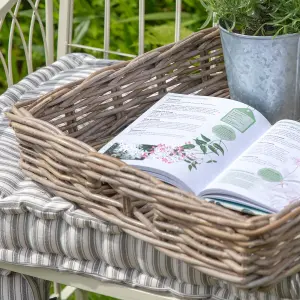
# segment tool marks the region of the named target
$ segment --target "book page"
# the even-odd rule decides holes
[[[115,138],[99,151],[123,160],[130,165],[149,172],[162,174],[161,178],[167,174],[171,174],[166,181],[170,183],[170,178],[176,178],[174,185],[178,185],[179,181],[184,183],[185,189],[197,194],[270,127],[269,123],[260,113],[244,104],[231,100],[219,98],[173,94],[168,94],[159,101]]]
[[[244,199],[264,208],[268,208],[273,211],[279,211],[289,204],[300,200],[300,123],[288,120],[283,120],[278,122],[270,129],[255,143],[247,150],[231,165],[211,183],[202,194],[224,193],[222,194],[232,195],[241,201]]]

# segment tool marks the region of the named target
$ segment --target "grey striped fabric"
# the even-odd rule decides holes
[[[71,203],[59,197],[55,197],[40,185],[24,177],[18,165],[19,156],[15,136],[2,112],[0,116],[0,261],[23,265],[40,266],[58,270],[62,272],[73,272],[107,281],[116,282],[161,292],[169,292],[177,296],[195,299],[218,300],[265,300],[300,299],[300,281],[299,273],[284,280],[266,293],[258,292],[246,293],[225,282],[209,277],[196,270],[187,264],[175,259],[170,258],[156,250],[149,244],[134,238],[122,232],[117,226],[97,219],[79,209]],[[86,76],[96,66],[101,67],[104,62],[87,57],[76,55],[76,59],[69,57],[62,58],[69,61],[74,59],[73,68],[71,77],[75,80],[81,76]],[[0,108],[8,107],[27,93],[28,97],[36,98],[43,89],[38,90],[41,85],[34,90],[28,87],[27,92],[16,84],[13,88],[15,97],[7,98],[13,92],[9,90],[0,99]],[[30,289],[35,291],[36,298],[21,298],[24,299],[41,299],[47,292],[47,284],[43,281],[36,281],[32,278],[27,278],[27,284],[31,281]],[[56,81],[52,77],[44,87],[49,87],[57,86],[57,81],[70,79],[65,68],[61,74],[56,75]],[[2,277],[7,279],[10,275],[3,273],[0,282]],[[11,297],[2,299],[16,299]],[[80,56],[81,62],[77,62]]]
[[[44,67],[33,73],[29,75],[18,83],[9,88],[4,94],[0,96],[0,113],[5,107],[9,107],[17,101],[19,101],[22,95],[29,91],[39,87],[40,84],[47,81],[60,72],[65,70],[72,69],[76,67],[81,65],[84,58],[88,57],[88,55],[79,53],[74,54],[63,57],[54,63],[50,66]]]
[[[20,98],[20,100],[27,100],[36,99],[45,94],[53,90],[71,82],[85,78],[95,71],[99,69],[113,64],[120,61],[115,61],[100,59],[96,59],[90,56],[86,56],[83,60],[82,64],[76,68],[65,70],[52,77],[51,79],[42,83],[36,88],[28,91],[23,94]]]
[[[42,83],[47,81],[52,78],[55,74],[65,70],[72,69],[81,65],[84,59],[88,57],[86,54],[73,54],[62,58],[50,66],[45,67],[34,73],[28,76],[22,81],[8,89],[4,94],[0,96],[0,179],[0,198],[3,199],[17,190],[19,184],[24,178],[22,173],[18,166],[18,161],[19,157],[13,132],[8,127],[8,122],[4,118],[2,111],[12,105],[17,101],[20,101],[21,96],[28,91],[38,87]],[[50,282],[25,275],[17,274],[6,270],[0,269],[0,300],[44,300],[49,299],[49,290]],[[9,225],[14,226],[14,222]]]
[[[5,271],[6,275],[0,275],[0,299],[3,300],[49,300],[49,291],[50,283],[46,281],[35,278],[25,275],[18,274],[16,273],[12,273]],[[0,274],[2,273],[0,269]]]

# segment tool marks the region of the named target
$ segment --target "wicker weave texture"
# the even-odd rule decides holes
[[[49,189],[55,194],[75,203],[100,218],[118,225],[128,234],[151,243],[159,250],[170,256],[185,261],[204,273],[233,283],[242,288],[264,288],[300,270],[299,258],[300,244],[298,231],[300,219],[300,204],[294,204],[279,214],[254,217],[243,215],[209,203],[183,191],[165,184],[143,172],[128,166],[117,159],[96,152],[99,148],[123,129],[169,91],[180,93],[194,93],[224,97],[228,97],[228,91],[219,32],[214,27],[194,34],[178,43],[169,45],[147,53],[129,62],[122,63],[97,71],[86,79],[68,85],[40,98],[36,101],[22,102],[13,107],[8,116],[19,140],[21,155],[21,165],[25,174]]]

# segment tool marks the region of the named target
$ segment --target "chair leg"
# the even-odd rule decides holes
[[[76,300],[88,300],[88,292],[86,291],[81,290],[77,289],[75,292],[75,294]]]
[[[61,300],[61,288],[60,284],[53,282],[54,292],[54,294],[50,296],[50,300],[54,299],[57,300]]]

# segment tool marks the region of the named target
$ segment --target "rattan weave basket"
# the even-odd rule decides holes
[[[194,93],[224,97],[228,97],[228,91],[219,32],[215,27],[194,34],[178,43],[165,46],[145,54],[129,62],[125,62],[98,70],[86,79],[69,84],[37,100],[19,103],[7,114],[19,140],[21,153],[21,165],[25,174],[49,189],[55,194],[75,203],[100,218],[118,225],[128,234],[151,243],[159,250],[170,256],[185,261],[204,273],[230,282],[241,288],[264,288],[300,270],[300,224],[300,206],[298,202],[278,214],[252,217],[240,214],[209,203],[183,191],[162,183],[158,180],[125,164],[117,159],[96,153],[98,149],[150,107],[154,103],[169,91],[180,93]]]

